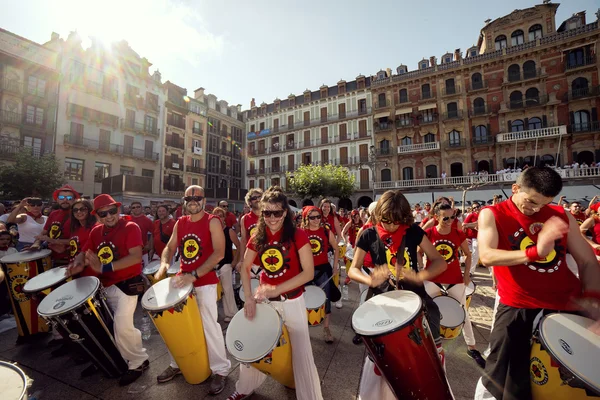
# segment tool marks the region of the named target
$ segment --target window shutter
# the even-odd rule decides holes
[[[598,114],[597,109],[596,107],[592,107],[591,110],[591,121],[593,122],[597,122],[598,120]],[[596,158],[599,160],[600,162],[600,159]]]
[[[569,112],[569,122],[570,124],[574,124],[575,123],[574,116],[574,112],[570,111],[572,112]]]
[[[508,132],[511,132],[512,126],[512,122],[510,119],[507,124],[508,126]]]
[[[547,119],[546,115],[542,115],[542,126],[543,128],[547,127]]]
[[[574,151],[572,153],[572,162],[575,162],[577,159],[578,152]]]
[[[528,118],[524,118],[524,129],[527,130],[529,129],[529,125],[528,124],[529,120]]]
[[[489,171],[487,172],[492,173],[493,173],[494,169],[493,165],[493,161],[491,158],[489,161]]]

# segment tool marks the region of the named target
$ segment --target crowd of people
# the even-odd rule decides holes
[[[364,299],[398,289],[413,292],[421,298],[441,364],[445,368],[440,309],[433,299],[444,292],[466,309],[466,291],[477,265],[490,267],[497,292],[495,316],[487,358],[476,349],[476,342],[467,311],[462,331],[467,353],[482,370],[475,399],[531,398],[529,378],[529,344],[536,314],[543,310],[588,312],[573,304],[573,298],[598,298],[600,294],[600,204],[595,196],[585,211],[577,200],[567,204],[562,197],[556,206],[550,204],[563,188],[560,176],[551,168],[526,168],[512,187],[512,196],[504,201],[496,195],[490,205],[473,202],[459,211],[451,197],[439,197],[435,202],[411,205],[401,191],[387,191],[371,206],[339,211],[330,199],[322,199],[317,206],[307,206],[295,214],[281,188],[249,189],[243,214],[230,212],[227,199],[208,212],[203,187],[189,186],[179,206],[144,206],[140,201],[125,205],[104,193],[89,201],[67,184],[53,193],[56,206],[45,216],[42,199],[29,196],[0,217],[0,256],[46,248],[51,250],[53,268],[66,267],[70,276],[97,276],[106,290],[107,301],[114,315],[114,340],[128,367],[118,383],[129,386],[149,368],[148,354],[133,318],[139,295],[135,288],[146,283],[141,268],[159,259],[160,267],[153,277],[155,281],[163,279],[176,260],[179,264],[178,274],[172,278],[174,288],[192,284],[202,319],[212,377],[210,394],[222,393],[231,368],[221,327],[218,322],[217,283],[223,287],[223,316],[226,324],[239,312],[233,286],[237,273],[241,278],[244,316],[251,321],[261,300],[277,304],[289,333],[296,393],[298,399],[322,399],[320,382],[312,353],[304,292],[307,284],[321,287],[326,295],[323,341],[334,343],[330,328],[332,304],[342,309],[340,286],[333,281],[346,268],[346,283],[357,282]],[[360,400],[396,398],[377,366],[371,354],[365,360],[360,385]],[[242,365],[232,400],[247,399],[268,377],[257,369]],[[168,382],[182,373],[174,357],[157,378],[158,383]],[[54,335],[50,345],[62,344],[69,339]],[[573,268],[565,268],[568,253],[577,262]],[[252,292],[251,278],[260,279],[259,288]],[[97,369],[93,364],[81,373],[92,374]],[[359,346],[362,338],[357,334],[353,342]],[[0,270],[0,281],[6,277]]]

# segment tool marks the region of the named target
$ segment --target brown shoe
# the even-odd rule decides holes
[[[324,329],[325,337],[325,342],[329,344],[334,343],[334,339],[330,331],[329,327],[325,327]]]
[[[173,379],[178,375],[182,374],[181,370],[178,368],[173,368],[169,365],[161,374],[157,376],[157,382],[160,383],[164,383],[169,381]]]
[[[210,385],[209,395],[216,395],[220,393],[224,390],[227,377],[225,376],[218,375],[214,375]]]

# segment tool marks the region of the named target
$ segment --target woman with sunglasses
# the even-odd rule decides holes
[[[43,203],[41,198],[29,197],[22,200],[11,212],[7,219],[7,223],[13,223],[17,224],[19,233],[19,240],[16,247],[17,251],[22,251],[32,246],[35,241],[37,236],[41,235],[47,220],[46,216],[42,215],[42,209]]]
[[[71,208],[71,220],[70,255],[70,261],[72,262],[85,246],[92,228],[97,224],[97,218],[91,214],[93,207],[91,201],[84,199],[77,199]]]
[[[410,204],[400,191],[387,191],[381,196],[371,216],[375,225],[363,231],[357,241],[353,261],[349,273],[350,278],[373,289],[374,294],[392,290],[400,289],[413,291],[421,297],[426,309],[426,317],[443,364],[444,357],[440,335],[440,313],[437,306],[425,291],[422,285],[425,280],[430,280],[444,271],[447,265],[428,239],[422,229],[414,223]],[[374,363],[366,357],[360,384],[359,395],[362,400],[394,399],[395,398],[384,379],[376,372]],[[417,262],[417,250],[419,246],[432,262],[428,270],[418,271]],[[364,275],[360,270],[367,252],[371,255],[375,267],[370,270],[370,275]]]
[[[322,218],[320,208],[313,206],[304,207],[302,214],[302,226],[301,230],[307,234],[310,242],[314,263],[314,276],[313,283],[324,290],[326,295],[324,329],[325,343],[333,343],[334,340],[329,328],[330,323],[331,305],[330,296],[331,298],[330,281],[333,276],[338,273],[338,258],[339,256],[338,245],[332,232],[322,224]],[[334,260],[333,269],[328,259],[327,250],[331,246],[334,251]]]
[[[292,360],[297,398],[301,400],[322,399],[320,381],[314,361],[310,339],[305,301],[303,295],[305,284],[314,278],[314,263],[309,240],[305,232],[296,229],[288,203],[288,199],[281,188],[276,186],[267,190],[262,197],[260,203],[261,215],[256,232],[249,241],[243,262],[241,273],[246,302],[244,307],[245,315],[250,321],[254,318],[256,311],[255,293],[251,293],[250,277],[251,267],[256,258],[260,259],[264,272],[260,277],[260,286],[256,293],[257,297],[270,299],[271,303],[282,315],[289,333],[292,349]],[[236,385],[236,390],[227,400],[239,400],[248,398],[266,379],[266,375],[254,368],[240,366],[239,380]]]
[[[442,286],[449,296],[455,299],[464,307],[466,303],[466,288],[470,281],[469,269],[462,273],[459,260],[459,249],[466,255],[465,265],[471,266],[471,256],[466,235],[452,226],[455,219],[454,211],[449,204],[440,204],[434,210],[438,224],[426,231],[427,237],[449,266],[443,273],[425,282],[425,289],[432,298],[442,294],[441,290]],[[467,310],[462,332],[467,346],[467,353],[481,368],[485,368],[485,361],[476,347],[476,342]],[[426,270],[431,266],[431,262],[428,258]]]
[[[449,205],[456,215],[457,210],[454,207],[454,199],[451,197],[444,197],[442,196],[437,199],[432,208],[430,215],[422,221],[420,225],[423,230],[429,229],[435,226],[438,222],[434,210],[438,207],[443,204]],[[457,217],[453,221],[453,228],[457,229],[462,231],[462,224]]]

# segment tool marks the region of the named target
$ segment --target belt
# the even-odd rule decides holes
[[[303,287],[299,287],[287,293],[277,297],[267,299],[270,300],[268,301],[284,301],[289,299],[293,299],[297,297],[302,294]],[[282,300],[282,296],[284,299]]]

